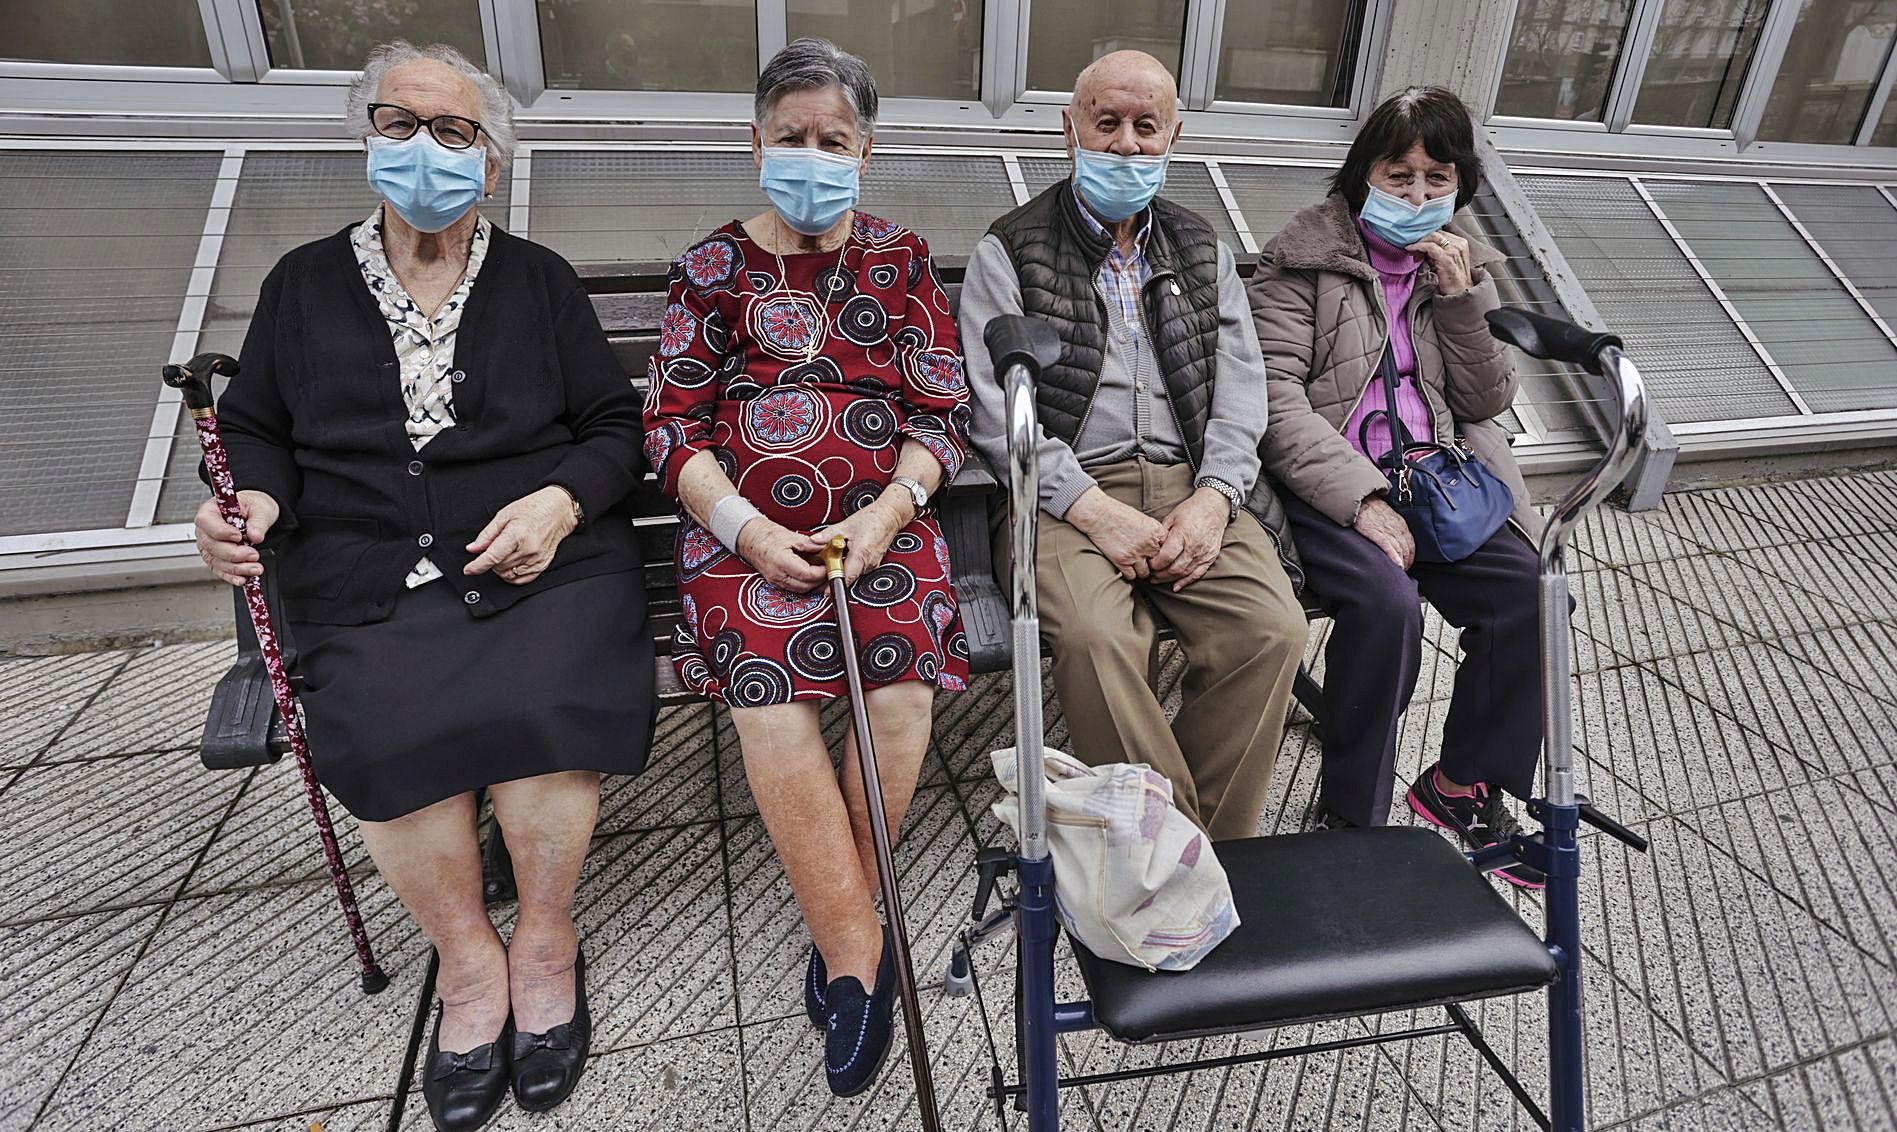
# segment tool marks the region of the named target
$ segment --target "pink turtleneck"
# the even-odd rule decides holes
[[[1370,260],[1380,279],[1388,314],[1390,342],[1400,380],[1396,396],[1398,412],[1409,435],[1420,443],[1434,442],[1432,414],[1417,387],[1415,350],[1411,340],[1408,308],[1423,259],[1382,239],[1358,223]],[[1386,406],[1381,377],[1373,375],[1371,384],[1345,426],[1344,435],[1351,445],[1374,462],[1391,448],[1390,430],[1382,414],[1369,425],[1364,441],[1360,441],[1361,422],[1373,412],[1381,413]]]

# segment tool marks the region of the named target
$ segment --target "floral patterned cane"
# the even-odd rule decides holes
[[[252,577],[243,584],[245,599],[267,671],[275,704],[284,726],[319,837],[328,870],[350,930],[361,971],[361,984],[365,993],[376,994],[388,986],[388,978],[375,961],[349,876],[344,866],[328,809],[314,774],[301,712],[287,675],[260,577]],[[219,512],[225,521],[241,531],[246,528],[214,411],[210,375],[234,376],[238,371],[238,362],[224,354],[199,354],[183,365],[167,365],[162,372],[165,384],[180,391],[192,417]]]

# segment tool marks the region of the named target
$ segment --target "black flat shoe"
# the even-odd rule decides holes
[[[575,987],[575,1011],[572,1019],[539,1034],[514,1031],[511,1041],[512,1086],[515,1099],[522,1109],[531,1112],[546,1111],[559,1105],[571,1094],[583,1073],[589,1053],[591,1032],[590,1017],[585,988],[585,966],[583,953],[576,956],[574,971]]]
[[[813,944],[807,970],[804,988],[804,1004],[811,1027],[821,1030],[825,1024],[825,988],[828,982],[826,966],[820,952]]]
[[[442,1009],[439,1004],[422,1079],[422,1092],[433,1123],[440,1132],[474,1132],[490,1120],[507,1094],[510,1071],[508,1043],[512,1030],[511,1015],[497,1040],[461,1053],[441,1051],[438,1040]]]
[[[829,983],[826,989],[825,1069],[828,1084],[835,1096],[848,1098],[864,1091],[874,1082],[888,1056],[891,1044],[894,991],[890,933],[885,927],[882,953],[873,993],[866,994],[858,978],[846,975]]]

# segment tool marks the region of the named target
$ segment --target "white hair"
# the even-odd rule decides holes
[[[819,37],[803,37],[793,41],[776,53],[760,73],[754,97],[754,123],[761,127],[784,94],[794,90],[838,88],[853,110],[859,135],[867,139],[873,132],[879,108],[878,96],[870,67],[861,57],[843,50],[829,40]]]
[[[437,43],[418,47],[400,38],[375,47],[366,58],[360,75],[349,85],[344,112],[348,131],[360,141],[376,134],[368,112],[389,72],[406,63],[428,59],[447,65],[463,75],[478,92],[485,106],[480,119],[482,134],[480,142],[487,150],[490,160],[504,170],[511,164],[516,138],[512,100],[501,84],[452,46]]]

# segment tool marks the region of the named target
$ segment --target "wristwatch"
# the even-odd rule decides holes
[[[1206,476],[1195,481],[1195,487],[1209,487],[1216,491],[1227,500],[1229,507],[1227,522],[1234,521],[1241,505],[1241,496],[1236,488],[1215,477]]]
[[[908,476],[897,475],[892,478],[891,483],[903,487],[909,494],[912,500],[916,514],[920,516],[926,509],[930,499],[930,493],[926,487],[918,481]]]

